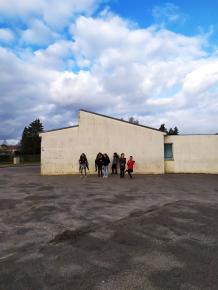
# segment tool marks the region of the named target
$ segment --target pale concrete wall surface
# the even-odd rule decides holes
[[[214,174],[218,173],[218,135],[177,135],[173,136],[165,136],[165,143],[172,143],[173,149],[173,160],[169,161],[165,161],[165,172],[168,173],[210,173]]]
[[[75,157],[76,151],[78,144],[78,127],[70,128],[43,133],[41,135],[41,174],[45,175],[66,174],[70,174],[76,171],[78,172],[78,159],[76,163]]]

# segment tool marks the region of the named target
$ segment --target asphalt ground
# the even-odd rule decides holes
[[[127,175],[124,179],[114,176],[104,179],[92,175],[82,179],[78,176],[40,176],[38,167],[28,166],[16,168],[0,168],[0,290],[77,290],[81,289],[112,290],[214,290],[218,290],[218,175],[190,174],[144,175],[136,175],[131,181]]]

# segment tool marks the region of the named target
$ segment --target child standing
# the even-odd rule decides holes
[[[133,155],[132,157],[131,155],[127,163],[127,168],[126,172],[128,172],[130,178],[132,178],[133,169],[135,162],[133,159]]]
[[[119,160],[120,168],[120,178],[124,178],[125,173],[126,159],[124,153],[122,153]]]

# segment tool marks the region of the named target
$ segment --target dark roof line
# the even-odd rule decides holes
[[[82,109],[80,109],[80,111],[88,113],[99,116],[107,118],[118,121],[132,125],[141,127],[157,131],[163,134],[167,134],[155,128],[146,126],[144,125],[131,123],[128,121],[113,117],[98,113],[97,113],[90,111]]]
[[[44,133],[56,131],[67,129],[72,128],[78,127],[78,125],[73,125],[75,126],[71,126],[54,129],[50,130],[48,130],[41,133]]]

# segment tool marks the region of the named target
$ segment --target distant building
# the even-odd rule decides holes
[[[17,145],[0,145],[0,152],[4,152],[10,154],[15,154],[13,153],[19,151],[19,146]]]
[[[17,145],[0,145],[0,151],[2,151],[10,153],[14,153],[14,152],[19,150],[19,146]]]
[[[136,162],[135,172],[144,174],[181,173],[218,173],[218,135],[167,135],[157,129],[137,124],[133,124],[126,121],[95,113],[84,110],[80,110],[79,117],[79,125],[47,131],[40,134],[42,138],[41,149],[41,173],[45,175],[74,174],[78,173],[79,167],[78,161],[81,153],[85,153],[88,159],[91,173],[95,173],[95,159],[98,152],[107,153],[111,159],[114,152],[120,153],[124,152],[127,158],[132,154]]]

